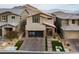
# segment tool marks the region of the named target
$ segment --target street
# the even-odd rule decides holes
[[[79,39],[71,39],[67,41],[70,43],[70,47],[71,46],[77,51],[75,52],[79,52]]]

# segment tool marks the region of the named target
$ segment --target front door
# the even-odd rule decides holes
[[[14,30],[11,28],[5,28],[5,34],[8,32]]]

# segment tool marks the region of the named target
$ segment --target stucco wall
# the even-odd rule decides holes
[[[46,18],[40,17],[41,21],[41,23],[46,23],[53,24],[53,20],[52,19],[50,20]]]
[[[7,20],[9,21],[0,21],[0,25],[9,24],[10,24],[14,25],[19,24],[20,20],[20,16],[12,15],[8,15]],[[15,16],[15,19],[12,19],[12,16]],[[4,16],[2,15],[0,16],[0,17]],[[0,19],[1,19],[2,18],[0,18]]]
[[[69,25],[67,26],[79,26],[77,24],[77,20],[75,20],[75,24],[72,24],[72,20],[69,20]],[[66,26],[67,24],[66,25],[67,21],[66,20],[62,20],[62,26]]]
[[[21,19],[24,20],[25,20],[28,15],[28,13],[24,10],[21,14]]]
[[[8,18],[8,23],[19,23],[20,21],[20,16],[13,15],[9,15]],[[12,16],[15,16],[15,19],[12,19]]]
[[[27,22],[26,29],[27,30],[45,30],[46,28],[44,24],[43,26],[43,23],[54,24],[54,19],[49,20],[49,19],[42,17],[40,17],[40,23],[33,23],[32,21],[32,17],[28,17],[26,21]]]
[[[74,30],[78,31],[79,29],[79,25],[77,24],[77,20],[75,20],[75,24],[72,24],[72,20],[69,20],[69,24],[68,26],[66,22],[68,22],[66,20],[62,20],[62,29],[65,30]]]
[[[27,21],[26,30],[45,30],[45,25],[44,25],[41,23],[43,19],[40,19],[40,23],[32,23],[32,17],[28,17],[30,18],[27,18]]]
[[[77,20],[75,20],[75,24],[72,24],[72,20],[69,20],[69,25],[72,26],[77,26]]]

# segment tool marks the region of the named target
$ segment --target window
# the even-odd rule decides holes
[[[15,19],[15,16],[12,16],[12,19]]]
[[[52,20],[52,18],[48,18],[48,20]]]
[[[32,18],[32,22],[35,23],[40,23],[40,15],[33,15]]]
[[[72,24],[75,24],[75,20],[72,20]]]
[[[66,20],[66,25],[69,25],[69,19]]]
[[[43,37],[43,31],[29,31],[28,34],[29,37]]]
[[[2,20],[0,21],[7,21],[7,16],[2,16]]]
[[[78,18],[77,23],[79,26],[79,20]]]

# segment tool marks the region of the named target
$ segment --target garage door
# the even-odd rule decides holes
[[[43,37],[44,35],[43,36],[43,31],[28,31],[28,37]]]
[[[64,35],[65,38],[68,39],[79,39],[79,32],[65,32]]]

